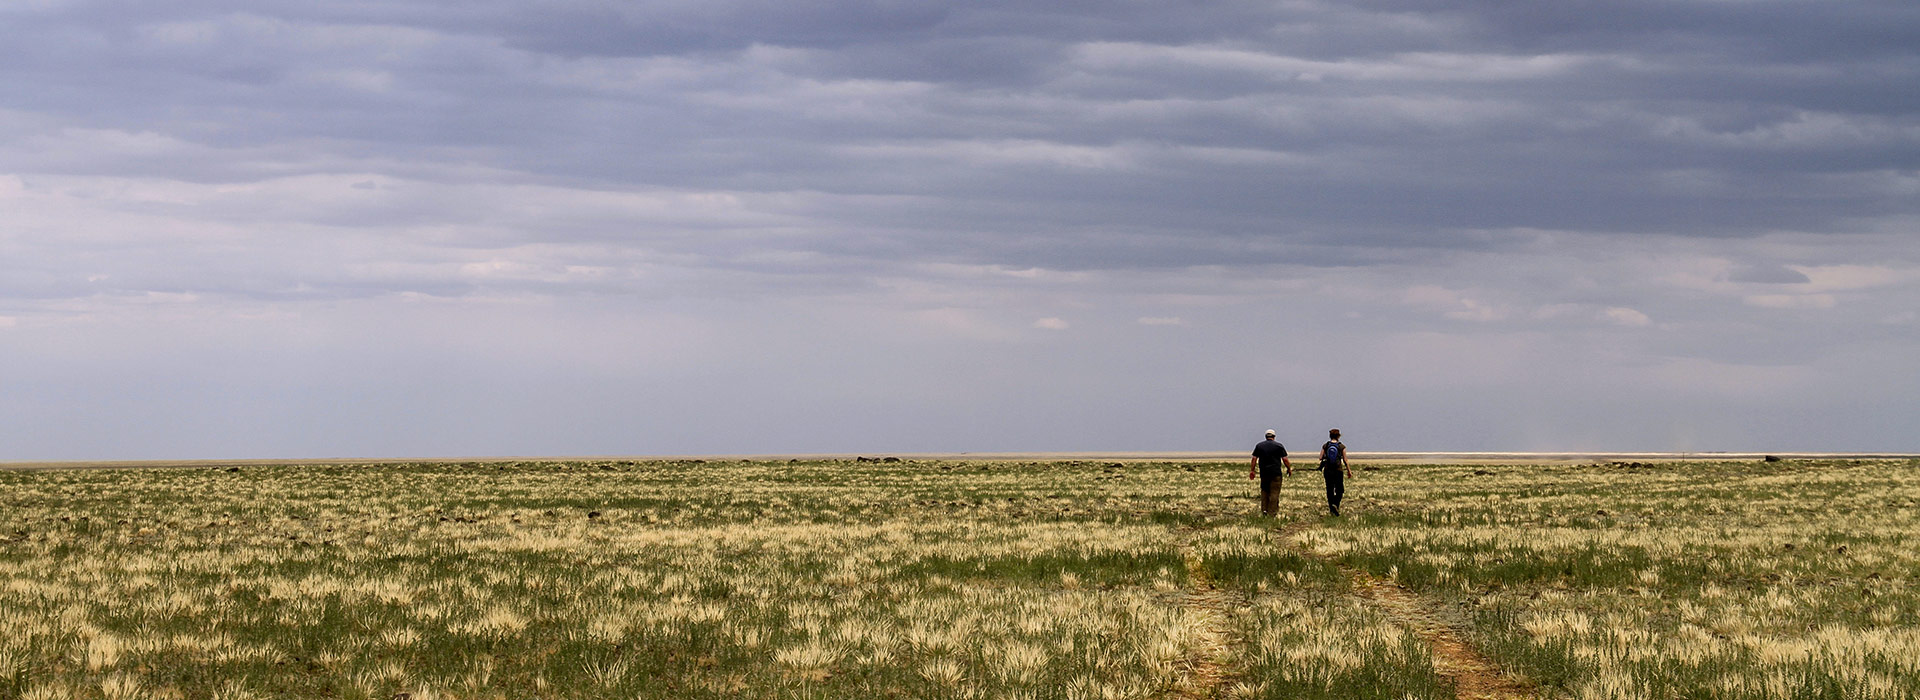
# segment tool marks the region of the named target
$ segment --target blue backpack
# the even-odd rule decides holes
[[[1328,441],[1323,447],[1322,452],[1322,456],[1320,464],[1323,469],[1329,468],[1339,469],[1341,464],[1341,458],[1344,447],[1341,443],[1334,441]]]

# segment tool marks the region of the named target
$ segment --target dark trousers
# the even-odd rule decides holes
[[[1262,474],[1260,480],[1260,498],[1262,515],[1271,517],[1277,514],[1278,507],[1277,503],[1283,477],[1278,473],[1270,475]]]
[[[1322,471],[1325,479],[1326,496],[1331,513],[1337,515],[1339,511],[1339,506],[1344,495],[1344,476],[1342,470],[1336,465],[1323,467]]]

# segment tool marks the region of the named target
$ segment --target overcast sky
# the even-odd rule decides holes
[[[1355,450],[1561,450],[1920,451],[1920,4],[1895,1],[954,2],[891,0],[233,0],[0,2],[0,460],[1090,450],[1245,450],[1270,426],[1298,451],[1340,426]]]

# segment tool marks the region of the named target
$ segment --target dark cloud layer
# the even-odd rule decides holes
[[[287,348],[311,341],[332,359],[384,329],[398,357],[431,345],[423,335],[366,319],[449,318],[582,337],[594,323],[554,326],[524,305],[578,305],[643,338],[672,337],[711,361],[657,376],[601,360],[540,370],[578,386],[630,386],[704,403],[702,389],[766,394],[770,421],[810,395],[832,395],[858,419],[785,433],[795,448],[854,449],[877,423],[972,419],[1006,395],[948,396],[976,385],[1011,390],[1058,376],[1059,407],[1231,390],[1279,334],[1238,322],[1251,313],[1303,332],[1354,332],[1372,350],[1353,354],[1284,353],[1262,381],[1285,387],[1340,377],[1355,387],[1354,412],[1404,394],[1428,411],[1462,388],[1512,399],[1468,417],[1470,437],[1400,427],[1404,447],[1551,447],[1576,433],[1488,427],[1522,414],[1597,424],[1596,442],[1632,435],[1650,448],[1757,439],[1738,424],[1792,426],[1804,415],[1742,408],[1700,435],[1642,436],[1625,386],[1685,384],[1669,415],[1737,398],[1880,396],[1874,374],[1910,376],[1920,259],[1920,90],[1920,9],[1907,2],[1468,2],[939,3],[850,0],[827,2],[105,2],[45,0],[0,8],[0,335],[18,335],[11,366],[45,369],[73,343],[139,344],[156,314],[305,367]],[[476,341],[470,366],[389,398],[393,409],[482,372],[558,403],[489,343]],[[1146,338],[1166,357],[1211,357],[1216,370],[1160,368],[1187,390],[1102,384],[1110,372],[1140,377]],[[970,430],[1011,449],[1097,447],[1028,431],[1020,417]],[[1141,432],[1142,448],[1207,446],[1193,435],[1254,406],[1249,399],[1183,427]],[[950,340],[970,349],[950,356],[915,344],[850,351],[832,342],[848,333]],[[219,351],[185,348],[176,361],[100,359],[194,377],[222,364]],[[711,351],[727,343],[859,356],[845,364]],[[1591,396],[1592,411],[1546,410],[1524,398]],[[42,379],[29,394],[80,412],[88,405]],[[720,449],[661,427],[661,449]],[[446,427],[434,440],[393,450],[456,450],[459,432]],[[284,388],[285,400],[340,398],[305,384]],[[338,366],[373,375],[393,359],[353,358]],[[770,321],[768,306],[820,320],[789,326]],[[916,378],[946,370],[978,381],[928,385]],[[629,450],[614,434],[588,432],[591,444]],[[679,330],[614,322],[630,315]]]

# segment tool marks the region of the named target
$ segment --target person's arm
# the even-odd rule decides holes
[[[1289,458],[1285,456],[1282,457],[1283,465],[1285,466],[1286,474],[1291,474],[1292,472],[1291,463]]]
[[[1348,478],[1352,478],[1352,472],[1347,460],[1347,449],[1343,446],[1340,452],[1341,467],[1345,470],[1345,473]]]
[[[1257,479],[1259,459],[1257,455],[1252,457],[1250,463],[1249,479]]]

